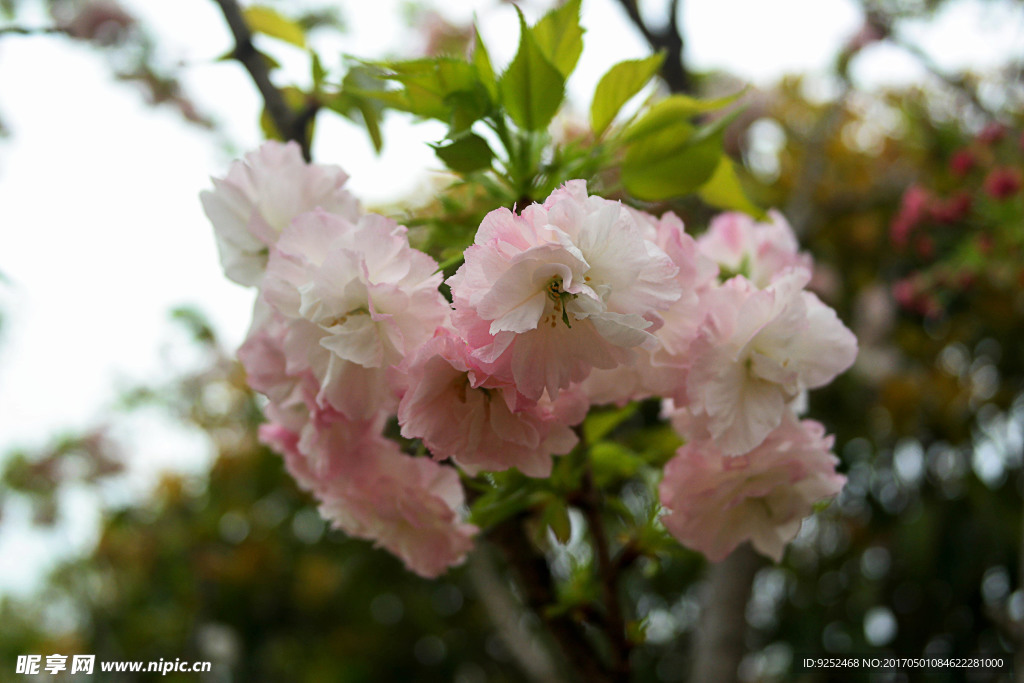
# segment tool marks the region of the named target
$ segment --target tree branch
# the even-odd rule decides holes
[[[262,97],[266,110],[275,127],[284,139],[297,142],[301,147],[303,156],[307,161],[311,161],[310,141],[307,132],[308,124],[316,115],[318,108],[314,102],[299,112],[294,111],[285,100],[282,92],[271,82],[269,68],[262,54],[255,49],[252,40],[252,34],[244,19],[241,9],[235,0],[215,0],[220,7],[236,43],[232,56],[246,68]]]
[[[735,683],[738,679],[738,667],[746,649],[745,638],[747,627],[745,613],[755,574],[763,562],[748,543],[744,543],[730,554],[723,562],[709,566],[709,589],[708,601],[704,607],[694,649],[695,655],[691,681],[714,681],[718,683]]]
[[[640,32],[654,51],[665,50],[666,58],[661,70],[661,76],[673,93],[689,92],[692,88],[692,79],[684,64],[683,53],[684,44],[679,24],[680,0],[671,0],[666,26],[659,30],[652,29],[644,20],[639,11],[636,0],[618,0],[633,24]]]
[[[557,683],[561,678],[544,645],[521,618],[525,613],[494,565],[491,554],[479,550],[470,555],[468,563],[468,575],[493,624],[497,627],[500,636],[525,674],[535,683]]]
[[[547,609],[556,603],[553,580],[546,559],[534,549],[522,525],[523,518],[515,517],[493,528],[488,536],[489,540],[500,548],[519,582],[525,604],[541,618],[579,679],[587,683],[619,683],[600,664],[597,656],[579,625],[566,614],[552,615]]]
[[[611,667],[617,681],[628,682],[630,669],[629,657],[632,646],[626,635],[626,626],[621,607],[618,592],[619,567],[612,559],[608,540],[602,517],[599,493],[594,483],[592,469],[588,460],[584,474],[581,507],[592,537],[606,612],[606,629],[611,649]]]
[[[0,36],[7,35],[36,36],[34,35],[68,35],[68,31],[60,27],[38,27],[32,28],[20,26],[5,26],[0,28]]]

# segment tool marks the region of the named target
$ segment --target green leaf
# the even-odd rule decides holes
[[[408,111],[419,116],[447,121],[451,115],[451,108],[445,99],[457,92],[471,91],[476,81],[475,69],[468,62],[446,58],[436,59],[416,60],[389,65],[394,73],[388,77],[405,85],[405,95],[409,106]]]
[[[383,143],[382,135],[380,127],[381,119],[381,112],[374,104],[362,98],[357,98],[355,102],[355,107],[359,111],[361,118],[373,145],[375,152],[380,153],[382,149]]]
[[[593,469],[595,482],[599,488],[604,488],[616,482],[632,477],[644,462],[642,458],[630,449],[618,443],[605,441],[595,444],[590,448],[590,457]]]
[[[305,34],[301,26],[297,23],[285,17],[272,8],[260,5],[248,6],[242,10],[244,19],[250,30],[256,33],[260,33],[294,45],[301,48],[306,48]]]
[[[497,101],[498,97],[498,90],[497,79],[488,52],[478,29],[474,27],[475,37],[475,48],[472,57],[472,62],[476,68],[478,77],[493,101]]]
[[[434,147],[436,154],[446,165],[450,169],[461,174],[467,174],[472,172],[489,168],[493,158],[493,152],[485,139],[473,133],[460,137],[448,145]]]
[[[591,127],[595,134],[600,136],[622,108],[622,106],[640,91],[658,72],[665,59],[664,51],[642,60],[627,60],[613,66],[600,80],[596,88],[590,112]]]
[[[552,496],[545,506],[542,520],[545,525],[550,528],[557,541],[564,545],[570,540],[571,534],[571,521],[568,507],[563,499],[557,496]]]
[[[378,97],[368,96],[367,92],[380,85],[380,81],[372,69],[362,65],[357,65],[350,68],[342,82],[341,91],[336,95],[326,100],[325,105],[330,109],[365,127],[370,137],[376,152],[381,152],[383,144],[380,126],[382,119],[384,105]]]
[[[714,139],[695,145],[690,143],[695,131],[692,126],[682,121],[678,121],[646,136],[628,147],[622,166],[621,177],[625,188],[637,198],[650,201],[658,201],[679,196],[696,189],[710,178],[720,155],[720,142]]]
[[[318,54],[311,51],[311,75],[313,83],[313,90],[318,93],[322,90],[327,74],[327,73]]]
[[[530,488],[523,487],[512,491],[498,489],[490,491],[479,498],[471,507],[469,521],[483,529],[493,526],[529,508],[533,502]]]
[[[509,115],[518,126],[527,130],[544,130],[555,115],[565,95],[565,81],[559,71],[542,53],[524,19],[519,11],[519,50],[498,84],[498,91]]]
[[[631,620],[626,623],[626,636],[629,642],[635,645],[643,645],[646,640],[648,627],[649,623],[647,618],[640,620]]]
[[[679,94],[668,97],[651,107],[649,111],[626,131],[625,141],[630,142],[655,133],[666,127],[687,119],[695,115],[718,110],[734,102],[745,91],[741,91],[733,95],[712,100],[702,100]]]
[[[766,217],[765,212],[754,204],[748,197],[741,184],[737,175],[734,162],[728,157],[723,155],[710,179],[699,189],[698,193],[702,200],[715,208],[740,210],[760,220]]]
[[[569,0],[565,4],[548,12],[532,29],[538,46],[550,63],[554,65],[566,80],[573,72],[583,49],[583,30],[579,23],[581,0]]]
[[[724,131],[742,110],[737,109],[696,130],[684,120],[665,118],[644,128],[644,135],[634,140],[627,150],[622,167],[622,181],[627,190],[640,200],[659,201],[681,196],[695,191],[711,179],[723,155],[722,142]]]
[[[281,67],[280,63],[269,55],[258,50],[254,50],[262,59],[266,65],[269,71],[273,71]],[[214,61],[221,62],[227,62],[236,59],[236,52],[234,48],[217,57]]]
[[[492,105],[488,93],[477,72],[477,67],[464,60],[442,57],[377,64],[365,64],[366,69],[377,69],[377,78],[396,82],[402,85],[402,90],[389,90],[371,87],[363,87],[358,94],[377,100],[388,107],[426,118],[441,120],[451,125],[453,133],[463,131],[490,111]]]
[[[582,456],[581,449],[577,448],[563,457],[555,458],[553,469],[548,481],[553,489],[560,492],[569,492],[578,489],[583,472],[584,461]]]
[[[461,91],[452,93],[445,98],[445,103],[449,110],[449,116],[448,121],[450,128],[449,136],[452,137],[469,129],[473,123],[485,116],[491,109],[491,103],[488,95],[483,87],[478,85],[477,89],[470,91]]]
[[[669,424],[664,424],[630,432],[626,442],[633,451],[639,453],[646,463],[660,470],[676,453],[679,447],[683,445],[684,441]]]
[[[578,559],[574,556],[570,556],[570,575],[568,580],[558,582],[556,603],[547,605],[543,610],[544,616],[549,618],[572,613],[582,608],[593,605],[600,601],[601,591],[597,579],[597,574],[592,568],[592,561],[586,562]]]
[[[592,411],[587,416],[583,424],[583,431],[584,437],[588,443],[596,443],[609,434],[613,429],[636,413],[639,404],[633,401],[622,408],[617,408]]]

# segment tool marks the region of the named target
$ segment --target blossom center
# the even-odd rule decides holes
[[[565,325],[571,329],[571,324],[568,316],[566,304],[576,298],[576,294],[571,293],[564,291],[563,286],[564,286],[562,277],[556,275],[549,280],[545,288],[549,299],[553,300],[553,306],[555,314],[561,314],[561,318]],[[555,327],[557,315],[551,315],[551,326]]]
[[[319,326],[326,330],[334,327],[343,325],[348,321],[351,316],[362,315],[369,315],[369,311],[364,307],[358,307],[344,314],[335,316],[328,316],[318,322]]]
[[[482,387],[471,388],[469,373],[461,373],[451,381],[451,386],[455,393],[459,403],[464,404],[467,402],[467,391],[475,391],[479,393],[483,396],[485,403],[490,402],[492,391]]]
[[[748,279],[752,278],[751,277],[752,266],[750,256],[746,251],[742,256],[741,260],[737,267],[733,269],[723,264],[719,263],[719,274],[718,279],[719,283],[723,283],[737,276],[742,276]]]

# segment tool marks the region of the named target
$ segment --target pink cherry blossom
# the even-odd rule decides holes
[[[272,307],[291,322],[284,349],[292,365],[310,367],[322,387],[318,400],[329,403],[354,419],[394,406],[394,376],[389,369],[401,363],[407,354],[432,337],[436,328],[446,323],[451,310],[437,289],[442,277],[433,258],[409,247],[405,228],[382,216],[364,215],[356,223],[321,210],[300,215],[287,227],[272,251],[262,294]]]
[[[238,357],[247,374],[247,380],[250,387],[266,396],[273,404],[286,405],[303,402],[302,381],[307,374],[305,366],[289,366],[285,348],[290,330],[287,319],[271,308],[261,298],[256,301],[253,320],[248,336],[238,351]],[[291,425],[296,429],[302,424],[303,416],[297,426]]]
[[[666,308],[650,316],[656,321],[648,330],[658,342],[652,348],[642,347],[636,350],[636,359],[632,365],[621,365],[611,370],[594,370],[581,385],[593,403],[625,403],[654,396],[672,397],[681,402],[685,402],[686,392],[685,372],[690,362],[689,347],[698,334],[704,315],[698,295],[714,283],[717,271],[715,264],[698,251],[695,240],[685,232],[683,222],[674,213],[666,213],[659,219],[642,211],[630,210],[647,239],[667,254],[678,269],[675,280],[681,291],[680,297]]]
[[[845,483],[845,477],[835,472],[837,458],[830,453],[834,437],[826,436],[822,425],[811,420],[799,421],[788,412],[778,426],[753,451],[737,457],[726,455],[710,440],[691,441],[666,465],[664,478],[659,488],[661,502],[669,511],[662,520],[669,532],[684,544],[703,553],[712,561],[721,561],[741,542],[749,540],[758,552],[780,561],[786,546],[798,533],[802,519],[810,514],[815,503],[836,495]]]
[[[568,454],[578,443],[574,430],[592,404],[662,397],[673,425],[688,441],[668,465],[659,490],[669,532],[718,561],[744,540],[778,560],[815,502],[835,495],[844,482],[821,424],[795,418],[795,404],[853,364],[858,342],[830,308],[806,290],[812,265],[779,213],[763,224],[741,214],[723,214],[695,241],[674,213],[657,217],[587,193],[584,181],[572,181],[518,213],[500,208],[486,215],[458,273],[450,278],[452,306],[438,292],[442,277],[433,258],[410,247],[406,228],[383,216],[362,213],[339,168],[305,164],[295,144],[268,143],[233,166],[201,199],[215,230],[225,272],[236,282],[261,285],[251,329],[238,353],[252,387],[268,398],[260,439],[282,454],[289,473],[317,500],[322,515],[337,528],[386,548],[422,577],[435,577],[464,560],[479,529],[463,520],[465,497],[456,466],[470,475],[513,468],[530,477],[550,477],[554,455]],[[396,411],[402,437],[421,440],[434,458],[409,456],[381,432]]]
[[[460,521],[458,509],[464,505],[464,493],[456,470],[423,457],[412,457],[401,453],[393,441],[383,438],[365,442],[363,455],[368,465],[349,479],[337,478],[319,492],[321,514],[348,535],[369,539],[399,557],[409,569],[426,578],[433,578],[445,572],[450,567],[461,563],[473,546],[473,537],[478,531],[476,526]]]
[[[305,163],[298,144],[268,141],[257,150],[231,165],[224,179],[213,178],[214,191],[202,191],[200,198],[207,216],[213,225],[222,265],[228,278],[240,284],[249,286],[259,284],[266,266],[269,247],[273,245],[282,231],[295,216],[318,207],[355,221],[359,214],[359,202],[343,187],[348,177],[339,167]]]
[[[250,386],[268,397],[278,420],[293,426],[296,419],[302,425],[312,407],[330,405],[355,421],[373,419],[380,412],[392,412],[396,409],[401,377],[391,368],[367,368],[338,358],[319,343],[327,334],[318,327],[302,319],[290,319],[266,303],[264,296],[257,299],[252,327],[245,342],[239,350],[239,358],[247,372]],[[296,414],[295,419],[286,419],[285,415],[291,412]],[[309,395],[310,385],[317,389]]]
[[[690,347],[692,365],[687,377],[687,396],[692,412],[706,414],[711,435],[722,452],[733,455],[749,452],[779,425],[788,403],[805,390],[823,386],[852,365],[857,353],[856,338],[838,319],[834,311],[812,294],[802,290],[809,280],[809,270],[791,268],[763,289],[758,289],[741,275],[733,278],[720,287],[709,290],[701,299],[707,313],[701,333]]]
[[[301,434],[272,423],[261,428],[261,439],[283,454],[289,471],[301,486],[313,493],[318,502],[321,515],[350,536],[368,539],[399,557],[413,571],[427,578],[436,577],[452,566],[461,563],[472,546],[477,527],[460,521],[458,509],[464,504],[464,494],[456,471],[425,458],[416,458],[401,453],[396,443],[365,429],[367,423],[351,423],[338,413],[335,420],[326,419],[319,423],[311,422]]]
[[[633,215],[619,203],[587,195],[584,181],[569,181],[542,204],[527,206],[519,216],[506,209],[497,209],[485,217],[459,271],[449,279],[456,311],[453,321],[479,361],[490,364],[489,371],[511,382],[529,399],[538,400],[546,391],[550,397],[584,379],[593,368],[610,368],[633,361],[629,348],[657,343],[647,330],[653,323],[648,317],[677,300],[682,293],[674,278],[679,269],[661,249],[645,238]]]
[[[697,241],[699,252],[719,265],[722,281],[740,273],[760,289],[767,286],[775,276],[790,268],[811,269],[811,260],[809,255],[799,252],[799,246],[791,227],[780,213],[771,210],[768,223],[758,223],[747,214],[736,212],[723,213],[713,219],[707,231]]]
[[[577,422],[582,421],[588,406],[578,393],[564,391],[559,397],[557,406],[546,400],[533,404],[522,401],[514,387],[501,385],[485,374],[471,356],[469,346],[446,330],[421,347],[408,366],[408,388],[398,408],[398,418],[402,434],[405,438],[421,438],[437,459],[452,458],[467,473],[474,475],[483,470],[497,471],[515,467],[528,476],[545,477],[550,475],[552,464],[551,454],[568,454],[578,439],[563,418]],[[527,405],[517,412],[511,410],[522,402]]]

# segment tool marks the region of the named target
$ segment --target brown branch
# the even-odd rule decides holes
[[[468,563],[468,576],[498,633],[519,666],[529,679],[538,683],[556,683],[562,679],[547,650],[532,629],[527,626],[522,618],[525,612],[499,573],[491,554],[482,549],[471,554]]]
[[[592,537],[606,612],[606,629],[611,651],[611,667],[616,681],[628,682],[630,669],[629,656],[632,646],[626,634],[626,626],[621,607],[618,593],[619,573],[617,563],[612,559],[607,535],[602,517],[599,492],[594,483],[592,469],[588,460],[583,479],[583,498],[580,506],[584,514]]]
[[[747,627],[745,612],[751,592],[754,576],[764,561],[745,542],[720,563],[709,566],[709,589],[708,601],[704,608],[694,648],[695,658],[690,681],[714,681],[718,683],[735,683],[738,679],[738,667],[746,649],[745,638]]]
[[[594,650],[578,623],[566,614],[551,615],[548,608],[556,604],[553,578],[545,558],[535,550],[523,527],[523,518],[515,517],[493,528],[487,538],[501,550],[517,579],[527,606],[540,617],[579,679],[586,683],[618,683],[618,679],[613,677],[601,666]]]
[[[661,70],[661,76],[673,93],[683,93],[691,91],[693,83],[689,73],[684,64],[683,48],[684,44],[679,24],[680,0],[671,0],[666,27],[656,30],[647,25],[639,11],[636,0],[618,0],[632,23],[637,28],[654,51],[665,50],[666,58]]]
[[[48,35],[70,35],[66,29],[59,27],[40,27],[32,28],[20,26],[6,26],[0,28],[0,36],[5,35],[18,35],[25,36]]]
[[[318,107],[315,103],[311,103],[301,111],[297,112],[288,105],[281,90],[276,87],[271,80],[269,67],[263,55],[256,50],[252,41],[252,34],[244,19],[241,9],[235,0],[214,0],[220,7],[236,43],[232,56],[246,68],[262,97],[266,110],[275,127],[284,139],[297,142],[301,147],[303,156],[307,161],[311,161],[310,141],[307,133],[308,125],[317,113]]]
[[[635,539],[631,539],[626,542],[612,561],[613,566],[613,570],[618,577],[633,565],[639,559],[644,555],[638,550]]]

